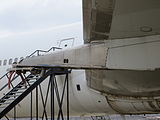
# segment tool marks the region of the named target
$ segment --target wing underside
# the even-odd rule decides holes
[[[160,23],[160,0],[108,0],[83,0],[83,24],[84,30],[83,28],[84,34],[84,42],[87,43],[94,41],[103,40],[114,39],[123,38],[127,38],[143,36],[159,34],[160,32],[160,27],[159,29]]]
[[[108,39],[111,25],[112,18],[114,5],[114,1],[112,0],[83,0],[83,17],[84,37],[85,43],[87,43],[93,40],[106,39]]]

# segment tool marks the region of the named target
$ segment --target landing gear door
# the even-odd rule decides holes
[[[65,48],[69,48],[73,47],[74,43],[74,40],[76,39],[72,38],[66,38],[68,39],[64,39],[60,40],[59,47],[63,49]]]

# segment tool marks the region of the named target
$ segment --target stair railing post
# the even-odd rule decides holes
[[[31,120],[32,120],[32,111],[33,99],[33,95],[31,90],[31,96],[30,109],[30,116]]]
[[[54,83],[55,75],[53,74],[50,75],[51,85],[51,120],[54,120]]]
[[[36,120],[38,120],[38,85],[36,88]]]
[[[67,120],[69,120],[69,86],[68,73],[66,74],[67,86]]]

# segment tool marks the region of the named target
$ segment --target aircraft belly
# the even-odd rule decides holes
[[[107,94],[106,98],[110,107],[116,111],[118,112],[116,113],[123,114],[148,114],[159,113],[160,111],[160,101],[159,103],[160,99],[159,98],[139,97],[132,97],[118,96],[110,95],[108,96]]]
[[[160,94],[160,87],[159,89],[160,84],[159,82],[160,76],[160,72],[159,70],[153,71],[144,71],[126,70],[106,70],[108,71],[103,70],[99,71],[100,70],[91,70],[86,72],[88,73],[86,74],[91,74],[87,76],[88,84],[90,87],[102,92],[111,94],[115,95],[132,96],[136,96],[134,97],[141,96],[148,96],[146,97],[159,96]]]
[[[86,70],[86,74],[88,85],[91,88],[100,92],[106,97],[108,103],[112,109],[119,113],[124,114],[131,114],[154,113],[159,113],[160,111],[160,84],[159,79],[160,81],[160,56],[158,51],[160,51],[160,35],[151,36],[132,38],[118,39],[106,41],[107,49],[108,47],[107,54],[106,67],[109,70]]]
[[[160,94],[160,87],[159,89],[160,83],[159,84],[160,74],[160,55],[156,52],[160,50],[160,36],[158,35],[154,35],[156,36],[151,36],[135,38],[118,39],[114,40],[106,41],[106,43],[108,50],[106,57],[107,58],[106,63],[106,68],[109,70],[87,70],[87,72],[86,72],[88,84],[90,87],[102,92],[111,94],[115,95],[134,96],[159,96]]]
[[[160,78],[160,71],[144,71],[114,70],[109,70],[107,71],[103,70],[99,71],[97,70],[94,70],[90,71],[86,71],[87,78],[88,84],[89,87],[100,92],[101,92],[101,94],[105,96],[109,106],[115,111],[118,113],[123,114],[135,114],[154,113],[159,113],[160,111],[160,83],[158,82]],[[88,73],[89,75],[91,77],[88,77]]]

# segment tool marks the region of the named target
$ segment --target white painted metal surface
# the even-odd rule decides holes
[[[16,65],[17,66],[22,67],[26,66],[31,67],[35,66],[44,67],[57,67],[57,66],[61,67],[65,67],[79,69],[83,68],[90,69],[90,68],[97,69],[106,69],[106,61],[107,49],[105,44],[91,44],[89,45],[84,45],[77,48],[66,49],[61,51],[54,52],[53,54],[49,54],[44,56],[40,56],[28,58],[24,59],[23,61]]]
[[[160,35],[156,35],[154,36],[150,36],[134,38],[120,39],[107,41],[109,49],[108,48],[107,62],[106,64],[107,68],[112,69],[119,69],[138,70],[152,70],[159,69],[160,67],[160,56],[158,53],[160,50]]]
[[[109,40],[104,43],[100,44],[94,44],[86,45],[61,51],[58,51],[48,55],[29,58],[26,59],[19,64],[19,66],[50,66],[59,66],[64,67],[75,68],[104,69],[113,69],[134,70],[155,70],[160,68],[160,55],[156,53],[160,50],[160,38],[159,34],[154,36],[150,36],[135,38],[120,39],[114,40]],[[66,62],[64,61],[67,60]]]
[[[159,61],[160,55],[156,52],[160,50],[160,45],[159,34],[154,36],[149,36],[137,38],[110,40],[100,44],[95,43],[88,45],[84,45],[80,47],[76,48],[71,48],[67,50],[58,51],[48,55],[41,56],[29,58],[26,59],[17,65],[16,67],[22,67],[26,66],[33,67],[64,67],[74,69],[87,69],[86,74],[87,85],[91,88],[97,91],[106,96],[107,101],[109,106],[115,111],[119,113],[130,113],[134,114],[139,113],[149,113],[147,112],[154,113],[160,111],[159,107],[153,107],[153,106],[157,105],[159,106],[159,102],[155,102],[160,100],[158,97],[160,94],[159,82],[160,76],[159,65],[160,67]],[[69,62],[63,62],[66,58]],[[131,108],[126,111],[124,110],[128,107]],[[113,97],[117,95],[117,98]]]
[[[151,19],[151,24],[149,24],[150,19],[146,20],[147,27],[143,27],[144,22],[140,20],[135,21],[135,23],[143,23],[137,27],[135,32],[131,31],[133,26],[138,24],[132,24],[130,29],[130,20],[126,23],[123,19],[127,20],[130,19],[130,14],[123,14],[123,12],[129,12],[122,8],[119,15],[116,11],[113,23],[111,20],[113,16],[113,14],[115,2],[111,0],[94,0],[92,1],[86,0],[84,10],[87,13],[84,20],[89,20],[84,23],[88,23],[85,30],[85,42],[97,41],[106,41],[99,44],[91,44],[59,51],[43,56],[28,58],[16,66],[21,67],[59,67],[66,67],[74,69],[89,69],[89,71],[73,70],[73,71],[70,77],[70,92],[72,101],[70,105],[72,115],[87,115],[103,113],[109,114],[113,114],[117,113],[122,114],[131,114],[154,113],[160,113],[160,81],[160,63],[159,65],[160,57],[159,53],[160,49],[160,36],[154,34],[159,34],[159,28],[156,30],[159,18],[159,14],[155,14],[155,12],[159,13],[159,4],[159,0],[152,1],[146,0],[152,3],[151,6],[147,3],[141,11],[141,5],[136,7],[130,7],[133,9],[138,10],[138,12],[132,10],[128,13],[138,13],[138,14],[132,16],[136,16],[143,17],[140,15],[147,15],[147,13],[157,19]],[[17,56],[16,52],[20,50],[20,48],[24,50],[19,55],[25,55],[28,50],[29,43],[34,43],[31,41],[24,43],[15,40],[14,45],[7,41],[3,41],[4,46],[0,47],[3,59],[11,53],[2,53],[4,49],[5,43],[14,49],[18,42],[21,47],[12,52],[16,55],[11,56]],[[19,109],[20,116],[27,116],[29,106],[27,105],[28,97],[19,105],[20,111]],[[75,35],[70,35],[71,31],[64,31],[63,34],[66,38],[75,37]],[[44,45],[49,46],[51,42],[45,40],[39,47]],[[74,44],[77,45],[82,44],[82,39],[77,39]],[[118,25],[120,25],[120,32],[115,35]],[[79,83],[81,87],[81,91],[78,91],[76,87]],[[59,77],[59,87],[62,87],[61,78]],[[30,48],[35,50],[35,44],[31,44]],[[3,66],[1,70],[4,71],[7,67]],[[43,86],[44,91],[46,87],[46,83],[45,82]],[[150,32],[150,26],[155,29]],[[143,30],[139,32],[139,26],[141,29],[141,25]],[[117,27],[111,26],[111,22]],[[124,33],[123,29],[127,30],[129,31]],[[125,27],[123,28],[123,24],[127,23]],[[112,34],[109,33],[111,27]],[[113,39],[109,39],[109,35],[113,38]],[[135,38],[123,38],[125,37],[133,37]],[[75,32],[76,28],[71,30]],[[140,37],[134,37],[138,34]],[[120,10],[117,7],[116,5],[116,10]],[[104,22],[107,18],[108,22]],[[143,36],[145,35],[153,35],[151,36]],[[2,96],[5,92],[1,92]],[[134,3],[139,3],[138,0]],[[121,39],[114,39],[120,37]],[[57,36],[58,32],[54,35]],[[8,114],[12,117],[11,113]],[[109,4],[106,7],[105,4]],[[149,10],[145,10],[148,8],[149,6]],[[65,44],[61,45],[65,47]],[[60,31],[60,36],[62,35]]]

